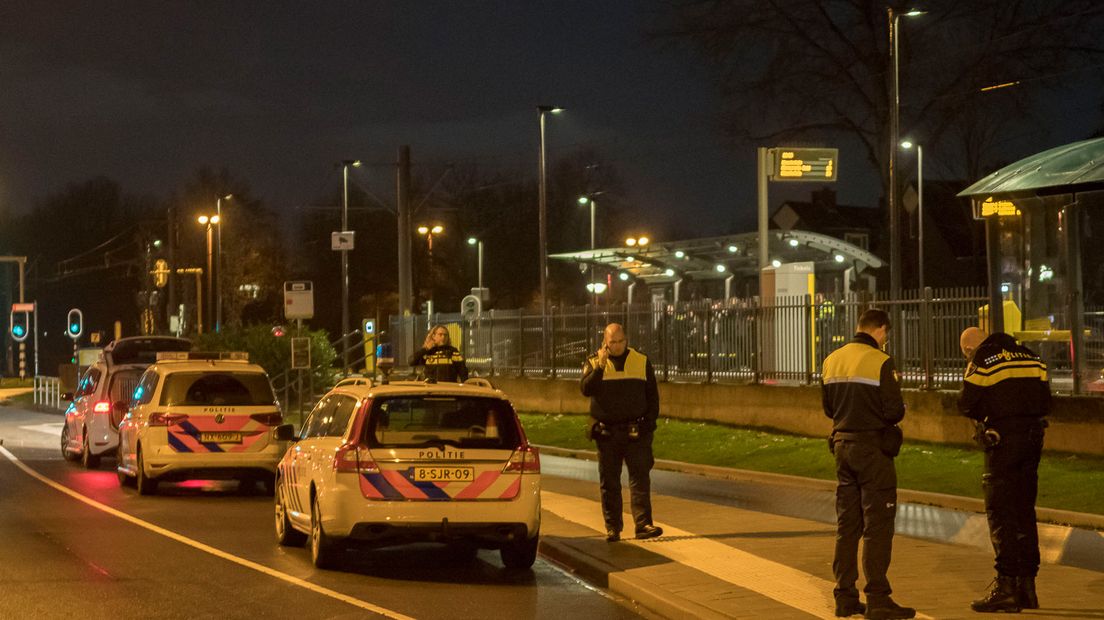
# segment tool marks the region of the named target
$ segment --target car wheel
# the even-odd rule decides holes
[[[539,540],[539,536],[534,536],[531,538],[509,543],[505,546],[501,548],[500,553],[503,563],[507,568],[516,569],[527,569],[532,566],[536,558]]]
[[[278,544],[284,546],[302,546],[306,539],[306,535],[293,528],[288,517],[284,494],[282,486],[277,483],[274,502],[275,525],[276,539]]]
[[[322,524],[322,518],[318,501],[312,499],[311,514],[311,525],[310,546],[312,563],[318,568],[329,568],[335,565],[340,549],[335,541],[325,533]]]
[[[141,447],[140,445],[137,450],[136,467],[136,486],[140,495],[152,495],[157,493],[158,481],[148,476],[145,471],[144,463],[144,459]]]
[[[98,467],[100,463],[100,456],[92,454],[89,446],[87,429],[85,429],[83,435],[82,443],[81,462],[86,469],[94,469]]]
[[[123,471],[124,461],[123,459],[124,449],[121,441],[117,451],[117,463],[116,472],[118,480],[121,486],[133,486],[135,482],[134,478]]]
[[[60,440],[61,450],[63,457],[66,461],[75,461],[80,457],[69,449],[70,435],[67,422],[63,427]]]

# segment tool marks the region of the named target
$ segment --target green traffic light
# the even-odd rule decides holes
[[[69,328],[71,333],[73,334],[77,334],[80,330],[80,326],[77,324],[70,324]]]
[[[24,326],[20,325],[13,325],[11,329],[12,333],[15,337],[21,337],[26,334],[26,330]]]

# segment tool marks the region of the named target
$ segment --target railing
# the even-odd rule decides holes
[[[321,394],[316,391],[314,376],[310,369],[289,369],[275,375],[271,379],[274,390],[282,406],[283,412],[288,422],[294,422],[298,428],[305,416],[314,406]],[[367,359],[361,338],[361,329],[355,329],[350,332],[330,342],[337,354],[333,364],[342,365],[345,352],[350,353],[350,367],[359,368]],[[317,386],[325,391],[329,385]]]
[[[705,300],[655,306],[643,304],[554,309],[547,317],[519,310],[490,310],[468,319],[458,314],[419,315],[390,319],[390,339],[397,365],[403,365],[420,344],[430,324],[458,325],[461,337],[456,345],[464,352],[470,369],[484,376],[500,375],[557,378],[578,377],[586,356],[597,349],[604,326],[611,322],[623,323],[630,345],[648,354],[660,380],[711,383],[813,384],[820,380],[820,363],[830,352],[852,339],[860,313],[871,306],[889,311],[893,325],[886,350],[893,355],[903,386],[926,389],[958,389],[966,365],[959,348],[959,335],[966,327],[978,325],[980,307],[988,303],[986,291],[980,288],[933,290],[911,291],[892,301],[882,296],[854,296],[844,299],[803,296],[776,299],[771,305],[760,305],[757,300],[731,299],[726,302]],[[1090,382],[1104,366],[1104,312],[1086,311],[1086,352],[1083,369]],[[1072,390],[1068,343],[1057,342],[1027,343],[1049,363],[1053,390]]]
[[[56,409],[61,409],[60,378],[54,377],[35,375],[33,382],[33,403],[37,406],[50,407]]]

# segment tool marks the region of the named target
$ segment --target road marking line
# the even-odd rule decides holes
[[[64,422],[59,422],[55,423],[47,423],[35,425],[18,426],[18,429],[54,435],[60,435],[61,430],[65,424]]]
[[[790,567],[668,525],[656,522],[664,529],[664,537],[643,541],[624,539],[621,544],[631,544],[722,580],[772,599],[787,606],[826,620],[835,620],[832,582]],[[542,507],[565,519],[579,524],[601,533],[605,532],[599,502],[542,490]],[[624,523],[632,523],[631,515],[626,514]],[[918,612],[917,618],[931,618]]]
[[[398,620],[414,620],[413,618],[321,586],[231,554],[137,518],[87,497],[46,477],[23,463],[20,459],[0,445],[0,453],[27,474],[43,483],[96,509],[201,551],[314,592],[380,615]]]

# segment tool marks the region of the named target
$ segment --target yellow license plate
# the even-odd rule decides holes
[[[474,467],[415,467],[413,472],[415,481],[445,482],[460,481],[470,481],[474,480]]]
[[[200,433],[200,442],[207,443],[241,443],[242,441],[241,433],[227,432],[206,432],[204,433]]]

